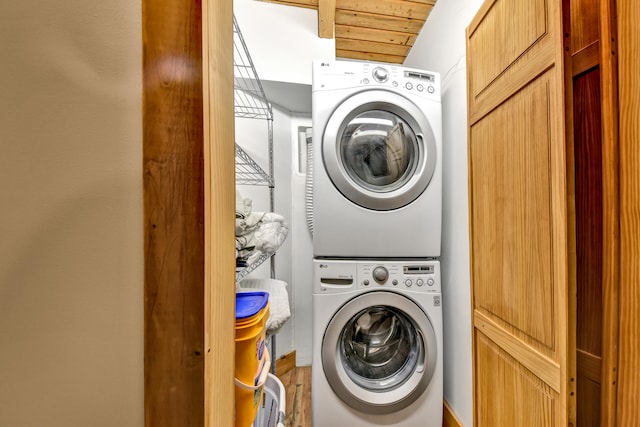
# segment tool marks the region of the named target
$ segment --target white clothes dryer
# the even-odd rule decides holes
[[[439,262],[430,260],[374,261],[323,260],[314,260],[312,392],[312,417],[314,427],[335,426],[368,427],[375,426],[442,427],[443,396],[442,311]]]
[[[391,257],[439,257],[441,242],[442,178],[442,140],[440,76],[436,73],[388,65],[342,61],[314,61],[313,67],[312,104],[313,134],[313,187],[314,257],[372,258]]]

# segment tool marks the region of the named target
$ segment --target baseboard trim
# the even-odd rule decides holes
[[[294,350],[280,357],[276,361],[276,366],[275,373],[276,371],[276,376],[280,377],[289,371],[296,367],[296,351]]]
[[[443,427],[464,427],[460,420],[456,416],[455,414],[446,401],[443,401],[443,405],[444,409],[443,414]]]

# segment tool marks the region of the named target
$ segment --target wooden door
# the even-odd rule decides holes
[[[474,389],[474,417],[476,426],[566,426],[574,423],[575,411],[575,297],[575,261],[573,228],[572,151],[565,124],[565,87],[563,15],[561,2],[540,0],[487,0],[467,29],[469,134],[469,167]]]

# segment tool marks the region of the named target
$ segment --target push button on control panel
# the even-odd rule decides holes
[[[430,278],[427,281],[428,286],[433,286],[435,282],[434,279]]]
[[[405,88],[409,90],[413,89],[413,84],[409,82],[408,82],[405,84]]]
[[[411,287],[413,284],[411,279],[406,279],[404,283],[406,287]]]
[[[435,91],[434,87],[432,86],[428,86],[427,91],[431,94],[433,94]]]
[[[416,284],[419,288],[420,287],[424,285],[424,281],[421,279],[417,279]]]

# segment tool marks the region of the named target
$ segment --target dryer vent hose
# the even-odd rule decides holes
[[[313,154],[312,133],[312,129],[308,128],[306,131],[306,144],[307,158],[306,167],[305,190],[305,213],[307,225],[309,231],[312,237],[313,235],[314,220],[313,217]]]

